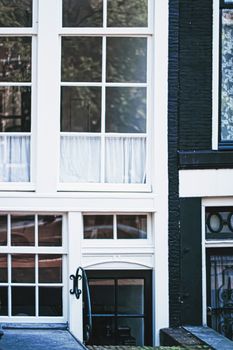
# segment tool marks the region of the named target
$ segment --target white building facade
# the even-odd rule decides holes
[[[1,223],[0,284],[0,321],[4,323],[68,323],[69,330],[82,341],[86,315],[83,309],[82,296],[79,300],[72,293],[73,281],[70,277],[80,265],[87,272],[93,304],[92,317],[94,342],[122,344],[121,332],[128,331],[128,341],[138,345],[159,343],[159,329],[168,326],[168,202],[167,131],[168,0],[138,0],[138,6],[128,7],[121,1],[102,0],[79,3],[69,0],[25,0],[2,8],[0,31],[0,148],[0,219]]]

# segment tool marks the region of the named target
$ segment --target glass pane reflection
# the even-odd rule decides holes
[[[118,279],[118,313],[129,314],[143,314],[144,312],[144,280],[142,279]]]
[[[100,132],[101,126],[101,88],[95,87],[62,87],[61,94],[61,131],[66,132]]]
[[[84,216],[84,238],[87,239],[109,239],[113,238],[113,216],[111,215],[88,215]]]
[[[95,314],[111,314],[115,312],[115,283],[113,279],[90,279],[89,281],[89,285],[92,303],[92,313]]]
[[[106,89],[106,132],[133,133],[142,133],[146,132],[146,88],[134,88],[128,87],[120,88],[112,87]]]
[[[39,283],[61,283],[62,281],[62,256],[60,255],[50,255],[43,254],[39,255]]]
[[[0,246],[4,246],[7,245],[7,215],[0,215]]]
[[[8,314],[8,287],[0,287],[0,316],[7,316]]]
[[[35,287],[12,287],[12,315],[15,316],[35,316]]]
[[[146,81],[147,53],[147,38],[135,38],[129,37],[123,38],[113,37],[111,38],[107,38],[107,82],[126,82],[145,83]]]
[[[51,287],[53,288],[45,287],[40,287],[39,290],[39,316],[62,316],[63,311],[62,308],[62,288],[60,287]]]
[[[107,0],[107,25],[110,27],[147,27],[148,0]]]
[[[31,216],[11,215],[11,245],[14,246],[34,246],[35,242],[35,218],[33,215]]]
[[[72,82],[101,82],[102,60],[102,37],[63,37],[62,40],[62,81],[65,82],[69,81]]]
[[[63,0],[63,27],[101,27],[103,24],[103,0],[88,0],[90,1],[82,0]]]
[[[62,244],[62,216],[52,215],[39,215],[38,218],[38,245],[41,246],[61,246]]]
[[[30,82],[31,78],[31,37],[0,37],[0,82]]]
[[[147,237],[147,216],[145,215],[118,215],[117,218],[117,238],[122,239],[146,239]]]
[[[120,345],[128,345],[143,346],[144,344],[144,319],[142,318],[128,318],[123,317],[125,318],[118,318],[118,331],[117,344]]]
[[[0,87],[0,132],[30,132],[31,126],[31,87],[13,87],[7,86],[9,87]]]
[[[8,281],[8,269],[7,254],[0,254],[0,283],[7,283]],[[1,304],[0,302],[0,306],[1,308]]]
[[[32,25],[32,0],[0,0],[0,27],[31,27]]]
[[[16,254],[12,255],[12,282],[15,283],[34,283],[35,281],[35,255],[25,254]]]

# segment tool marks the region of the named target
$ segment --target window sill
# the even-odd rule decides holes
[[[63,192],[95,192],[148,192],[152,192],[152,188],[150,185],[146,184],[101,184],[94,183],[96,184],[84,183],[62,183],[58,184],[58,191]]]
[[[25,191],[29,191],[34,192],[35,190],[35,185],[34,183],[18,182],[0,182],[0,191],[18,191],[22,192]]]

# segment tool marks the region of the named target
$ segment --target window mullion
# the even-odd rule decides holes
[[[106,109],[106,59],[106,36],[103,36],[102,41],[102,93],[101,114],[101,183],[105,183],[105,170],[106,164],[105,153],[106,155],[105,148],[105,124],[106,124],[105,120],[106,116],[105,117]]]

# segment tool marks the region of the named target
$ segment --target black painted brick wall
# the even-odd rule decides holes
[[[180,74],[179,78],[180,82],[179,105],[179,146],[180,150],[203,150],[211,149],[212,91],[212,0],[180,0],[179,43],[179,55],[180,61],[179,66]]]
[[[178,67],[179,27],[179,0],[170,0],[169,5],[169,58],[168,105],[168,157],[169,179],[169,296],[170,326],[179,326],[181,321],[179,297],[180,293],[180,246],[179,223],[179,208],[178,185],[178,170],[177,166],[178,162],[177,158],[178,138],[178,93],[179,89],[178,82],[178,77],[179,71]]]

